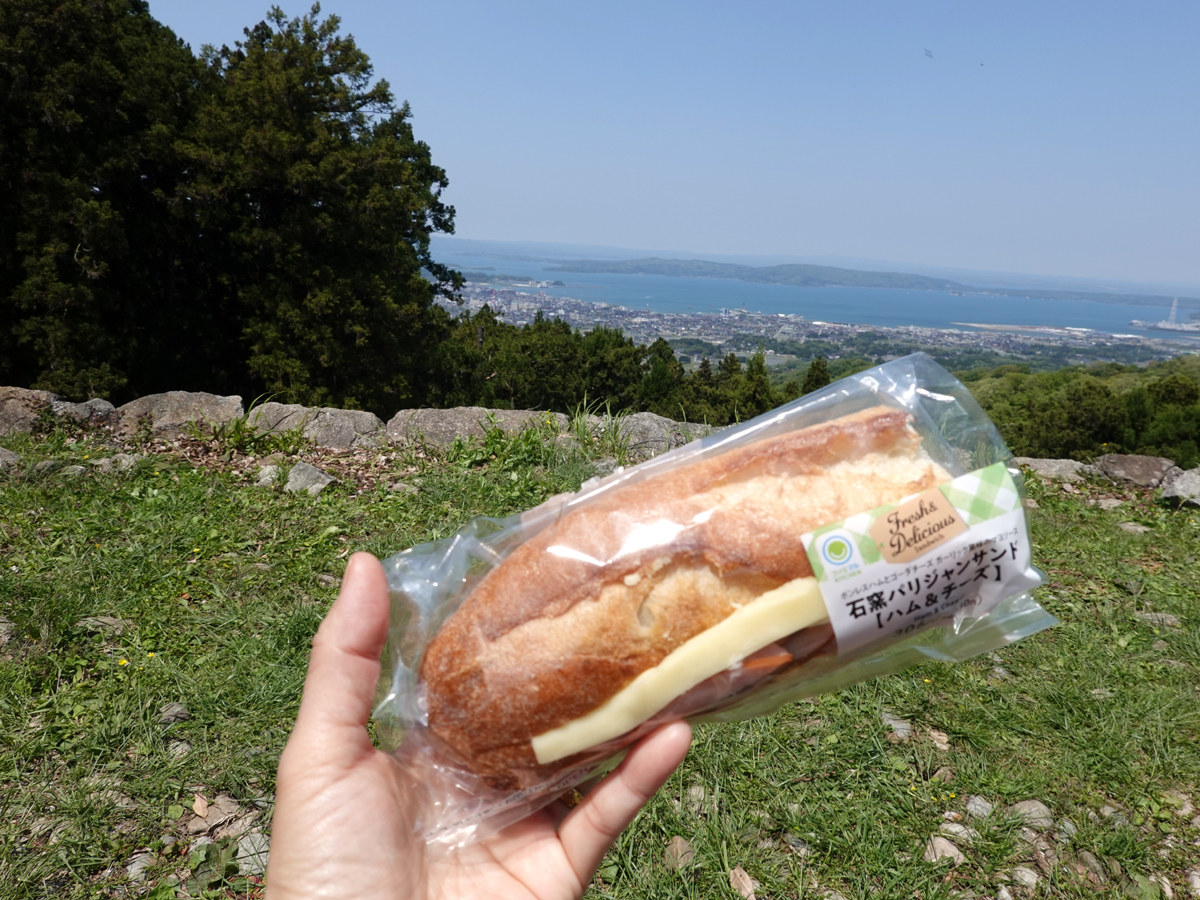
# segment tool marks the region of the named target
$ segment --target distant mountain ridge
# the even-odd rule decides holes
[[[1070,291],[1056,289],[977,287],[949,280],[906,273],[869,271],[808,264],[791,264],[757,267],[700,260],[665,259],[653,257],[633,260],[575,260],[544,267],[542,271],[599,274],[649,275],[727,279],[756,283],[781,284],[805,287],[822,287],[835,286],[938,291],[1047,299],[1074,300],[1152,306],[1168,306],[1177,298],[1157,295]],[[1200,299],[1180,296],[1180,307],[1200,307]]]

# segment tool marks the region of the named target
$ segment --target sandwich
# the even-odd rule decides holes
[[[542,785],[567,771],[608,757],[660,721],[705,714],[838,648],[801,536],[815,529],[928,489],[952,477],[924,453],[908,412],[882,406],[716,452],[642,479],[618,483],[593,495],[518,546],[477,584],[430,642],[421,665],[429,730],[457,763],[499,789],[519,789]]]

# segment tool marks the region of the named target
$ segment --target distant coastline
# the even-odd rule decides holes
[[[796,264],[756,267],[699,260],[664,259],[654,257],[643,259],[619,260],[574,260],[543,267],[544,272],[639,275],[720,279],[766,284],[778,284],[802,287],[847,287],[937,291],[955,295],[968,294],[1035,299],[1084,301],[1155,307],[1170,306],[1176,299],[1181,307],[1200,309],[1200,298],[1127,293],[1091,292],[1028,288],[979,287],[948,280],[906,273],[869,271],[803,264]]]

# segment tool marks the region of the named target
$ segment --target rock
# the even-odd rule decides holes
[[[680,836],[675,836],[668,842],[665,852],[665,860],[668,867],[675,870],[682,870],[691,864],[695,855],[695,851],[687,840]]]
[[[693,784],[688,791],[688,805],[693,815],[700,816],[704,814],[706,807],[706,790],[703,785]]]
[[[259,832],[250,832],[239,839],[236,859],[240,874],[247,876],[253,875],[260,876],[265,873],[269,855],[269,840],[266,835]]]
[[[173,702],[163,705],[160,709],[159,725],[167,725],[177,723],[190,719],[190,712],[184,704],[177,702]]]
[[[954,772],[952,768],[948,767],[941,767],[935,771],[930,780],[948,784],[952,783],[954,779]]]
[[[0,647],[3,647],[9,643],[16,631],[16,626],[14,622],[4,617],[0,617]]]
[[[1010,679],[1013,677],[1011,672],[1002,666],[997,666],[990,669],[988,677],[990,681],[1002,681]]]
[[[968,844],[970,844],[979,837],[979,833],[974,829],[956,822],[943,822],[939,827],[939,833],[953,840]]]
[[[1200,506],[1200,467],[1165,476],[1162,486],[1161,499],[1178,505]]]
[[[110,423],[115,417],[115,408],[108,400],[94,399],[81,403],[76,403],[55,399],[50,404],[51,411],[56,415],[80,424],[98,425]]]
[[[0,446],[0,473],[10,470],[15,471],[19,469],[21,461],[21,457],[14,452]]]
[[[1200,868],[1190,870],[1187,874],[1187,878],[1190,890],[1193,896],[1200,898]]]
[[[1123,505],[1127,501],[1117,498],[1100,498],[1093,501],[1089,501],[1089,505],[1097,507],[1104,510],[1113,510]]]
[[[183,434],[188,423],[215,426],[223,424],[244,415],[241,396],[222,396],[201,392],[172,391],[139,398],[118,408],[115,413],[117,434],[125,439],[136,434],[140,421],[147,420],[153,436],[173,438]]]
[[[337,479],[321,470],[307,463],[297,462],[291,469],[284,490],[288,492],[306,491],[312,496],[316,496],[330,484],[335,483]]]
[[[926,862],[938,863],[948,859],[956,866],[965,861],[965,857],[955,844],[944,837],[935,835],[928,840],[925,847],[923,858]]]
[[[1045,804],[1037,800],[1025,800],[1017,803],[1008,808],[1009,813],[1030,827],[1041,831],[1051,828],[1054,823],[1053,814]]]
[[[1037,501],[1031,498],[1026,498],[1022,501],[1025,508],[1031,510],[1041,508]]]
[[[299,405],[269,402],[251,410],[246,424],[260,432],[279,433],[298,429],[317,446],[332,449],[345,449],[376,446],[384,442],[384,423],[375,414],[361,410],[347,410],[325,407],[310,408]]]
[[[70,465],[65,467],[61,470],[60,475],[66,477],[76,477],[83,474],[87,471],[86,467],[79,465]]]
[[[1132,534],[1144,534],[1152,530],[1150,527],[1138,523],[1130,522],[1123,522],[1118,524],[1118,527],[1122,530]]]
[[[122,472],[127,471],[144,457],[140,454],[117,453],[112,459],[118,471]]]
[[[178,740],[167,743],[166,750],[171,759],[180,760],[185,758],[191,749],[191,745],[187,741]]]
[[[805,841],[798,835],[792,832],[788,832],[783,835],[783,840],[786,846],[799,857],[804,858],[811,856],[812,850]]]
[[[272,464],[263,466],[259,470],[256,482],[256,487],[270,487],[274,484],[280,471],[280,466]]]
[[[234,837],[239,837],[248,832],[253,824],[259,818],[259,814],[256,810],[236,817],[218,827],[214,833],[214,837],[219,840]]]
[[[1165,641],[1160,639],[1153,642],[1151,646],[1153,650],[1160,651],[1169,649],[1169,644]]]
[[[1031,890],[1037,887],[1040,879],[1038,874],[1034,871],[1024,866],[1017,866],[1012,871],[1012,881],[1021,886]]]
[[[682,445],[690,441],[691,437],[682,425],[674,421],[650,412],[639,412],[618,420],[622,438],[628,441],[629,451],[637,457],[651,456]]]
[[[401,481],[396,481],[388,485],[388,491],[393,492],[407,494],[417,494],[420,490],[415,486],[411,485]]]
[[[47,391],[31,390],[13,387],[0,387],[0,435],[19,433],[27,433],[31,431],[41,411],[51,409],[54,401],[61,400],[58,396]]]
[[[1059,843],[1068,843],[1075,837],[1078,832],[1078,828],[1073,821],[1067,818],[1063,818],[1058,822],[1055,836]]]
[[[428,442],[441,447],[448,447],[457,439],[484,439],[489,423],[506,431],[515,433],[549,419],[558,432],[566,431],[569,421],[565,415],[542,412],[511,410],[491,410],[480,407],[459,407],[450,409],[411,409],[398,411],[386,424],[386,437],[392,443]]]
[[[1165,627],[1176,628],[1180,626],[1180,619],[1176,615],[1165,613],[1139,611],[1134,613],[1135,617],[1155,627]]]
[[[1135,455],[1107,454],[1095,460],[1094,466],[1102,474],[1115,481],[1126,482],[1145,488],[1156,488],[1163,482],[1164,478],[1175,466],[1174,461],[1165,458]]]
[[[319,584],[325,587],[337,587],[340,583],[340,579],[335,576],[328,574],[318,574],[317,579]]]
[[[891,711],[884,709],[881,712],[881,720],[885,728],[890,728],[892,733],[888,735],[888,738],[896,741],[906,741],[912,736],[913,728],[911,723],[894,715]]]
[[[603,457],[592,462],[594,477],[604,478],[621,468],[617,460],[609,457]]]
[[[1103,865],[1092,853],[1086,850],[1081,850],[1077,855],[1078,862],[1090,873],[1094,876],[1097,882],[1102,883],[1107,880],[1107,874]]]
[[[92,632],[106,632],[118,636],[122,634],[130,624],[126,620],[109,616],[93,616],[82,619],[75,623],[75,627]]]
[[[973,818],[985,818],[991,815],[994,809],[994,805],[983,797],[976,795],[970,795],[966,801],[966,811],[969,816]]]
[[[63,464],[58,460],[43,460],[34,465],[34,471],[35,475],[47,475],[59,468]]]
[[[1012,894],[1004,886],[1000,886],[997,890],[996,896],[996,900],[1013,900]]]
[[[1084,475],[1095,473],[1095,468],[1075,460],[1067,459],[1043,459],[1020,457],[1014,457],[1010,464],[1026,467],[1031,469],[1044,479],[1062,482],[1077,482],[1082,481]]]
[[[153,865],[156,860],[156,855],[148,849],[137,850],[126,866],[126,872],[131,882],[140,883],[144,881],[146,870]]]

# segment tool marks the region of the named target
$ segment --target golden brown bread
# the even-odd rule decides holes
[[[528,786],[583,758],[575,757],[550,767],[538,766],[529,740],[593,710],[673,650],[765,592],[812,572],[800,536],[817,527],[930,488],[946,474],[924,455],[906,412],[879,407],[822,424],[759,441],[603,493],[529,539],[482,580],[430,643],[420,673],[427,690],[429,728],[474,771],[498,786]]]

